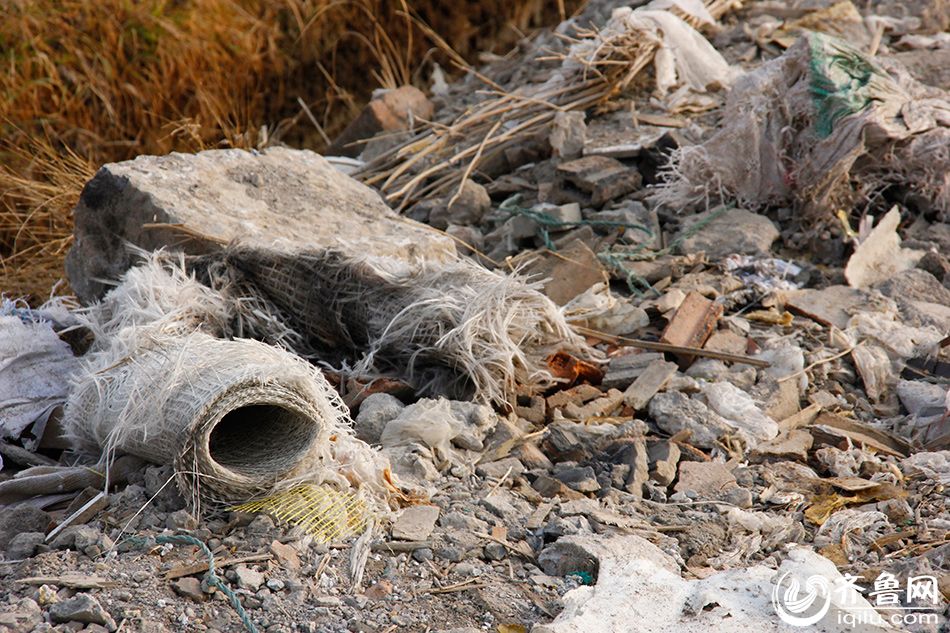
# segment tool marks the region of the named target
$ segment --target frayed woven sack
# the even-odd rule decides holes
[[[318,370],[289,352],[253,340],[223,340],[201,333],[167,336],[145,328],[137,332],[137,343],[130,350],[127,341],[116,342],[116,354],[110,360],[108,347],[97,353],[88,372],[78,379],[67,403],[64,427],[76,446],[96,455],[103,451],[107,458],[126,452],[154,463],[174,464],[180,489],[192,498],[192,503],[228,504],[252,499],[301,482],[334,483],[349,489],[346,470],[333,460],[336,446],[352,438],[343,403]]]
[[[306,342],[307,348],[293,351],[366,375],[374,373],[399,376],[411,384],[419,394],[498,403],[509,402],[519,393],[540,391],[555,383],[544,358],[559,349],[592,357],[593,351],[573,332],[555,304],[524,279],[490,271],[468,259],[411,266],[396,259],[345,254],[332,250],[317,250],[292,256],[256,248],[232,246],[216,259],[203,262],[205,282],[214,287],[228,287],[272,307]]]

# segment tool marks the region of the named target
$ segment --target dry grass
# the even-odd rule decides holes
[[[0,23],[0,234],[0,290],[12,294],[31,293],[35,299],[47,295],[51,281],[61,277],[61,263],[71,232],[69,213],[83,184],[99,164],[135,156],[216,147],[250,147],[278,140],[318,149],[355,114],[374,88],[422,82],[434,58],[446,66],[462,63],[479,51],[508,47],[522,31],[559,18],[561,0],[467,0],[458,2],[355,0],[7,0]],[[451,56],[433,42],[433,32],[456,51]]]

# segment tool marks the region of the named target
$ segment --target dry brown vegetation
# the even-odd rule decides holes
[[[554,22],[580,3],[560,0],[466,0],[460,1],[308,0],[6,0],[0,22],[0,240],[0,289],[9,295],[30,294],[41,300],[60,276],[71,229],[69,214],[83,185],[101,163],[138,156],[216,147],[249,147],[280,140],[296,146],[318,149],[352,117],[374,88],[424,82],[434,59],[449,67],[484,50],[504,50],[525,31],[546,22]],[[302,111],[304,102],[318,125]],[[447,56],[445,42],[456,52]]]

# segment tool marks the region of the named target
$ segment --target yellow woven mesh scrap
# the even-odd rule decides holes
[[[325,486],[319,486],[304,484],[283,492],[258,500],[232,507],[230,510],[251,513],[265,513],[280,521],[300,527],[316,538],[328,542],[342,539],[362,532],[368,519],[368,510],[364,501],[353,493],[341,491]]]

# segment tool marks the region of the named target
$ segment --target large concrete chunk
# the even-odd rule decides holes
[[[217,243],[236,241],[289,253],[335,246],[354,254],[394,257],[406,261],[443,260],[456,257],[453,240],[427,227],[404,219],[388,208],[376,192],[339,172],[325,158],[306,150],[272,148],[259,152],[240,150],[215,150],[192,154],[175,153],[165,156],[140,156],[134,160],[104,165],[84,189],[75,212],[75,242],[66,260],[66,270],[72,287],[84,302],[99,298],[107,287],[101,280],[117,279],[132,263],[125,242],[150,250],[165,246],[192,254],[204,254]]]

